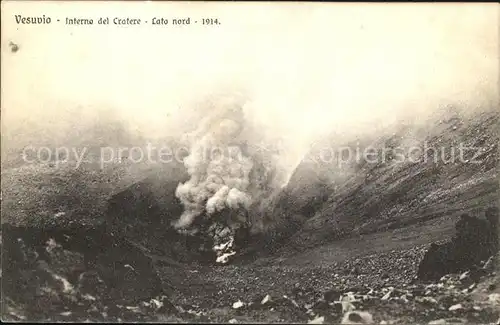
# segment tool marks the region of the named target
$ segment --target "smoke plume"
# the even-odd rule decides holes
[[[186,209],[174,226],[178,228],[187,228],[192,225],[195,219],[203,215],[209,218],[228,209],[234,211],[247,211],[252,203],[252,196],[249,190],[251,182],[250,176],[254,163],[251,158],[243,147],[243,140],[241,136],[244,126],[244,119],[241,102],[232,98],[224,98],[212,103],[213,115],[206,117],[197,129],[185,136],[185,141],[189,147],[189,155],[183,160],[190,177],[188,181],[179,185],[176,194]],[[245,218],[240,218],[239,222],[244,222]]]

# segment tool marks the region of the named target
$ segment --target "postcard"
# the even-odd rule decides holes
[[[498,134],[500,127],[499,84],[499,26],[498,3],[393,3],[133,1],[12,1],[1,2],[1,174],[2,320],[12,322],[85,322],[385,324],[499,323],[500,317]]]

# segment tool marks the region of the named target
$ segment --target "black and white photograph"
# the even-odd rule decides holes
[[[382,3],[195,1],[1,1],[1,321],[8,322],[377,324],[500,324],[500,274],[499,231],[500,183],[498,179],[500,115],[500,13],[498,3]]]

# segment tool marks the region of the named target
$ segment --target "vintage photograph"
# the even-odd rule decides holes
[[[500,114],[499,79],[499,8],[497,3],[337,3],[324,2],[1,1],[1,320],[5,322],[144,322],[175,323],[440,324],[500,324],[499,181],[498,177]]]

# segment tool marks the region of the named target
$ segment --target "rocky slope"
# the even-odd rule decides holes
[[[369,138],[333,146],[324,142],[311,152],[297,168],[286,189],[274,202],[274,214],[281,217],[285,226],[290,218],[298,219],[302,225],[294,233],[287,245],[299,250],[355,234],[362,234],[399,228],[403,226],[449,216],[456,217],[461,213],[479,214],[485,207],[498,204],[499,186],[497,175],[500,113],[496,109],[469,115],[448,112],[442,116],[436,116],[424,125],[404,125],[397,131],[375,139]],[[370,148],[377,154],[374,162],[354,159],[339,163],[332,157],[324,158],[324,148],[350,148],[352,153]],[[460,146],[476,149],[463,150],[463,159],[460,155]],[[405,159],[397,158],[397,154],[406,154]]]

